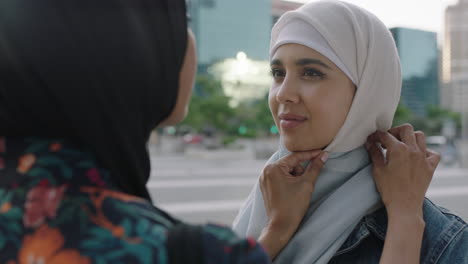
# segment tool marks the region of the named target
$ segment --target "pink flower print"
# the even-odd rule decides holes
[[[43,187],[49,187],[49,180],[47,179],[42,179],[38,184],[38,186]]]
[[[4,153],[6,152],[6,148],[5,137],[0,136],[0,153]]]
[[[50,143],[49,150],[52,152],[56,152],[60,150],[61,150],[62,146],[60,143],[56,142],[51,144]]]
[[[98,169],[94,168],[92,168],[87,171],[86,175],[90,181],[100,187],[103,187],[105,184],[101,177],[100,173],[99,173]]]
[[[0,157],[0,170],[5,168],[5,164],[4,159]]]
[[[257,246],[257,242],[253,239],[249,237],[248,239],[247,237],[248,246],[249,244],[249,249],[252,249],[256,247]]]
[[[232,248],[228,246],[225,246],[224,249],[224,253],[230,254],[232,252]]]
[[[59,187],[50,187],[43,184],[33,188],[28,192],[25,204],[25,213],[23,217],[23,222],[25,227],[30,227],[34,228],[40,226],[45,222],[46,218],[53,219],[56,217],[56,212],[64,195],[67,186],[63,185]]]

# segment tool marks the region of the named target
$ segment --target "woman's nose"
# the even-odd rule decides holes
[[[292,81],[287,78],[285,78],[285,79],[282,83],[276,95],[276,98],[278,102],[283,104],[290,103],[298,103],[300,99],[300,97],[297,90],[297,85]]]

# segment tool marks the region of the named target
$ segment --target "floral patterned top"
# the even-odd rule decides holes
[[[88,152],[79,150],[71,143],[63,140],[32,138],[8,138],[0,137],[0,263],[12,264],[27,263],[75,264],[99,263],[218,263],[270,263],[266,254],[256,241],[249,239],[239,239],[230,229],[212,224],[200,226],[185,225],[154,206],[146,200],[126,194],[114,185],[108,171],[99,167],[94,156]]]

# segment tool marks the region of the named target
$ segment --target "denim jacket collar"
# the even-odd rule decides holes
[[[421,263],[438,263],[440,259],[442,263],[461,263],[452,261],[454,259],[467,259],[468,253],[467,224],[461,218],[445,209],[436,205],[426,198],[423,205],[423,210],[424,220],[426,224],[421,247]],[[341,255],[354,250],[368,237],[371,235],[384,242],[388,223],[385,206],[381,208],[374,212],[365,216],[355,228],[340,249],[336,252],[335,256]],[[445,260],[441,260],[444,253],[448,256]],[[465,238],[459,238],[458,243],[455,243],[457,236]]]
[[[383,241],[385,238],[387,227],[387,217],[386,212],[384,206],[374,212],[365,216],[355,228],[352,232],[348,238],[334,256],[340,255],[350,251],[357,247],[365,238],[372,234],[374,235]]]

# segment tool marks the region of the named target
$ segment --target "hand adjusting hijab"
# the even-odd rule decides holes
[[[382,206],[372,178],[371,162],[367,153],[363,146],[368,135],[377,130],[389,130],[400,97],[401,81],[401,72],[398,54],[391,34],[382,22],[372,14],[363,9],[351,4],[334,0],[311,2],[294,11],[288,12],[281,17],[272,30],[270,58],[280,46],[289,43],[304,45],[317,51],[331,60],[353,81],[357,88],[351,108],[343,125],[333,140],[325,149],[330,152],[330,157],[321,172],[316,184],[309,208],[297,232],[275,260],[274,263],[328,263],[364,216]],[[257,183],[242,207],[232,226],[238,234],[258,237],[268,221],[261,192]],[[267,163],[273,162],[291,153],[280,143],[280,148]]]
[[[110,169],[113,178],[122,189],[131,194],[150,199],[145,185],[149,177],[150,165],[146,144],[152,129],[170,114],[175,104],[178,91],[179,74],[184,58],[187,42],[187,29],[185,0],[133,0],[129,1],[109,0],[74,0],[68,1],[46,0],[1,0],[0,5],[0,136],[25,136],[62,137],[76,142],[92,150],[97,156],[103,167]]]

